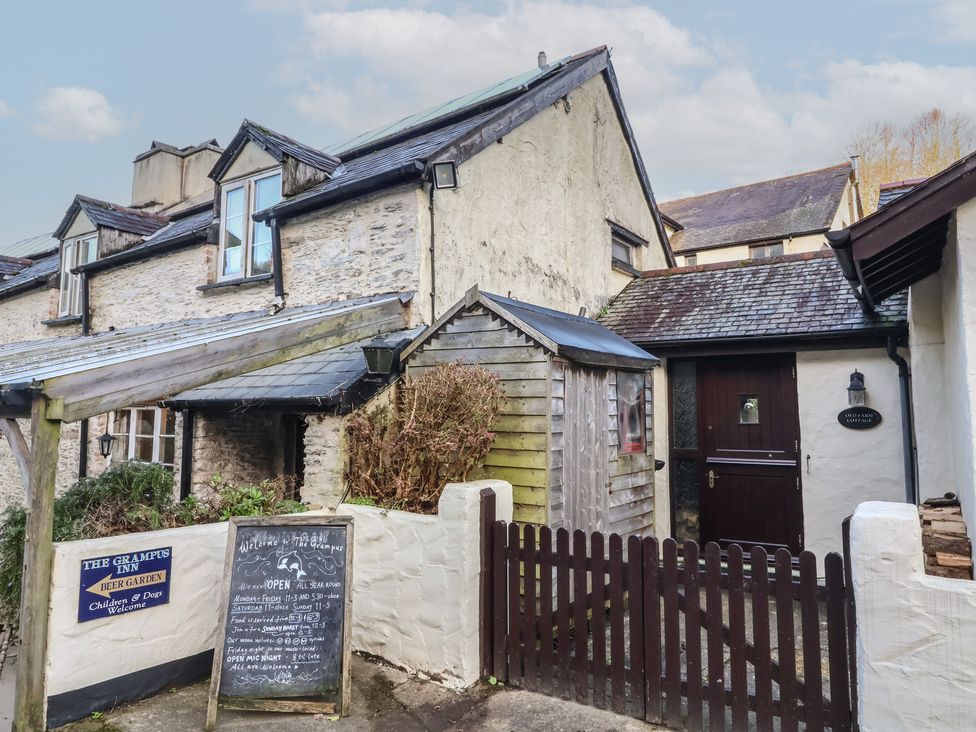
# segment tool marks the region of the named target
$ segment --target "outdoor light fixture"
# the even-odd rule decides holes
[[[864,379],[864,375],[856,370],[850,376],[850,383],[848,387],[848,398],[850,406],[864,406],[866,402],[866,391]]]
[[[368,345],[361,346],[366,360],[368,374],[387,375],[393,371],[397,354],[396,346],[389,344],[379,336],[371,341]]]
[[[98,438],[100,453],[104,458],[108,458],[111,453],[112,445],[116,438],[106,431],[105,433]]]
[[[433,184],[436,189],[453,189],[458,187],[456,164],[452,161],[433,162]]]

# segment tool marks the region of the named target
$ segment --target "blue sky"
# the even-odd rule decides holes
[[[537,51],[545,49],[552,58],[606,43],[610,46],[622,89],[659,200],[840,162],[851,133],[876,120],[904,121],[933,105],[976,116],[976,15],[969,0],[863,0],[859,2],[667,1],[448,3],[353,3],[319,0],[184,1],[141,3],[94,0],[88,3],[19,3],[5,8],[4,39],[0,47],[0,210],[9,226],[4,236],[15,239],[53,230],[76,192],[128,204],[132,159],[155,139],[182,146],[213,137],[226,144],[246,116],[314,145],[324,145],[533,67]]]

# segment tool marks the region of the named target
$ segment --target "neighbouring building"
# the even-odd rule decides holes
[[[405,311],[358,335],[354,329],[334,353],[303,354],[295,363],[175,393],[63,427],[59,488],[105,467],[96,439],[106,433],[114,437],[109,461],[128,458],[157,461],[176,472],[183,493],[204,490],[214,472],[244,483],[286,473],[303,483],[301,497],[319,502],[341,477],[341,415],[370,396],[360,347],[367,334],[401,341],[448,309],[473,285],[568,312],[597,312],[642,270],[673,265],[664,227],[622,103],[608,51],[602,47],[552,63],[321,151],[246,119],[225,149],[212,140],[184,149],[156,142],[135,160],[131,202],[126,206],[77,195],[56,230],[57,254],[37,260],[0,284],[1,362],[25,348],[44,357],[34,342],[58,336],[72,350],[103,334],[151,334],[156,328],[206,332],[220,320],[256,312],[284,318],[299,308],[395,294]],[[8,445],[0,442],[0,498],[18,501],[22,488]],[[0,417],[23,415],[12,407]]]
[[[661,203],[660,207],[674,252],[680,265],[688,266],[725,261],[761,258],[819,250],[827,247],[826,232],[843,228],[860,219],[862,214],[856,169],[850,162],[835,166]]]
[[[654,374],[656,455],[668,462],[657,483],[655,534],[704,542],[759,544],[771,549],[812,550],[819,556],[841,549],[841,523],[862,500],[905,500],[904,431],[910,416],[902,407],[901,361],[909,332],[905,294],[895,295],[872,312],[866,312],[849,286],[831,250],[739,262],[728,262],[645,272],[614,300],[600,322],[662,360]],[[852,429],[840,422],[841,413],[850,406],[849,386],[865,386],[865,406],[881,414],[881,422],[869,429]]]

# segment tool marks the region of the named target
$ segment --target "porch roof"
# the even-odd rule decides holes
[[[394,293],[356,299],[287,309],[277,313],[251,312],[110,331],[89,336],[64,337],[10,344],[0,347],[0,416],[25,416],[33,392],[41,391],[56,404],[51,417],[69,422],[129,403],[153,401],[197,386],[354,341],[406,325],[403,304],[411,295]]]
[[[335,408],[342,411],[355,405],[345,395],[354,390],[368,373],[362,347],[372,341],[371,337],[354,342],[188,390],[165,401],[165,406],[178,409],[210,407],[230,408],[257,407],[273,408],[278,407]],[[382,333],[386,340],[413,339],[423,331],[424,326],[410,329]]]
[[[907,327],[907,296],[903,293],[892,298],[874,313],[865,313],[843,275],[835,258],[829,250],[767,259],[729,262],[646,272],[614,299],[601,322],[622,336],[657,353],[668,348],[700,346],[734,342],[744,345],[764,341],[833,339],[850,341],[869,336],[905,335]]]

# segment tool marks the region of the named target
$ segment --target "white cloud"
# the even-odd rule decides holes
[[[35,107],[31,129],[37,135],[54,139],[95,141],[118,134],[123,129],[123,124],[116,111],[102,94],[91,88],[79,86],[59,86],[47,88],[43,91]]]
[[[6,102],[0,98],[0,118],[8,117],[13,115],[14,111],[13,107]]]
[[[305,36],[299,71],[290,66],[288,76],[306,86],[290,100],[303,116],[332,123],[346,132],[357,133],[531,68],[538,50],[547,50],[550,60],[604,43],[610,44],[624,99],[659,198],[666,199],[688,191],[689,186],[722,187],[836,163],[846,157],[845,145],[852,133],[875,120],[902,122],[933,106],[976,116],[976,66],[945,67],[903,62],[866,63],[853,59],[795,69],[795,89],[782,90],[763,85],[751,69],[751,52],[724,38],[704,39],[676,25],[661,13],[630,1],[601,5],[550,0],[510,0],[491,12],[462,5],[450,13],[415,7],[342,10],[306,5],[302,13]],[[944,10],[954,5],[954,0],[942,0]]]
[[[934,11],[935,16],[940,26],[939,39],[951,42],[969,42],[976,41],[976,13],[973,6],[972,0],[936,0]]]

